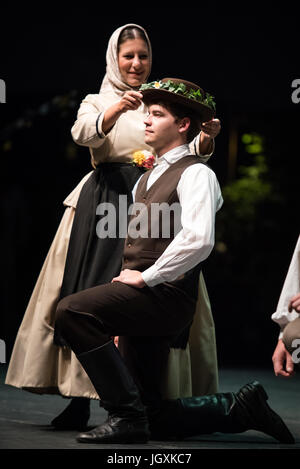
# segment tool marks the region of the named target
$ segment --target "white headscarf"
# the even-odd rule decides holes
[[[127,24],[116,29],[110,38],[108,45],[106,56],[106,75],[105,75],[100,89],[100,93],[113,90],[119,94],[123,94],[127,90],[132,89],[128,84],[123,81],[119,68],[118,63],[118,43],[119,37],[123,30],[129,27],[134,27],[140,29],[144,34],[146,38],[149,51],[149,55],[150,69],[152,65],[152,50],[150,41],[146,32],[144,28],[136,24]]]

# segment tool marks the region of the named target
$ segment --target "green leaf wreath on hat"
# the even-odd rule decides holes
[[[159,81],[155,81],[141,85],[140,89],[141,91],[151,89],[161,89],[175,93],[180,94],[189,99],[191,99],[203,104],[214,110],[216,109],[216,104],[213,96],[205,92],[203,96],[200,90],[188,89],[184,83],[175,83],[169,79],[168,81],[164,82]]]

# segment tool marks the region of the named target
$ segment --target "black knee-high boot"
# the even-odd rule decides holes
[[[93,384],[101,400],[101,406],[105,408],[108,412],[108,418],[103,424],[88,432],[79,434],[77,438],[78,442],[91,443],[140,443],[147,442],[150,435],[148,427],[148,422],[145,409],[141,401],[138,389],[134,381],[128,371],[118,350],[112,340],[106,344],[90,351],[77,355],[78,359],[87,373]]]
[[[164,401],[160,410],[149,412],[149,422],[152,439],[176,438],[181,439],[202,434],[210,434],[215,432],[228,433],[241,433],[248,430],[257,430],[273,437],[282,443],[295,443],[294,438],[279,415],[274,412],[267,404],[268,395],[260,383],[256,381],[244,386],[237,392],[219,393],[212,395]]]

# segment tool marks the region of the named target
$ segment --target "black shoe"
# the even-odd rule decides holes
[[[295,441],[293,436],[279,415],[272,410],[267,403],[268,396],[262,385],[257,381],[255,381],[242,387],[235,395],[237,404],[235,407],[234,412],[237,419],[241,424],[244,424],[247,430],[253,429],[264,433],[276,439],[281,443],[294,444]]]
[[[88,421],[90,417],[90,400],[85,398],[73,398],[67,407],[56,417],[52,420],[51,425],[57,430],[75,430],[82,431],[86,429]]]
[[[76,438],[78,442],[85,443],[108,443],[106,444],[115,443],[147,443],[149,439],[150,435],[148,428],[148,423],[146,419],[135,420],[131,420],[124,418],[109,416],[107,420],[101,425],[88,432],[80,433]]]
[[[92,350],[77,356],[92,382],[101,400],[101,406],[108,411],[109,416],[106,422],[90,432],[83,433],[78,436],[77,441],[87,443],[143,443],[149,440],[148,422],[144,405],[141,401],[139,391],[122,358],[118,350],[112,341],[111,342]]]

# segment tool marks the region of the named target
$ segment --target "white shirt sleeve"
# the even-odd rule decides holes
[[[74,142],[80,145],[94,148],[98,148],[104,143],[106,135],[102,132],[102,123],[105,113],[105,109],[101,102],[99,95],[90,94],[85,97],[81,103],[77,114],[77,118],[72,127],[71,132]]]
[[[201,161],[201,162],[206,163],[210,158],[213,154],[215,150],[215,141],[213,138],[212,143],[212,151],[208,154],[201,154],[200,149],[200,138],[202,130],[200,132],[189,144],[190,155],[191,154],[198,155]]]
[[[214,245],[215,227],[215,213],[221,206],[223,201],[218,181],[213,171],[203,164],[196,164],[191,166],[184,171],[178,184],[177,191],[181,207],[181,229],[163,253],[152,266],[143,272],[142,276],[146,284],[151,287],[163,282],[175,280],[179,276],[189,270],[208,257],[212,250]]]
[[[288,323],[299,317],[299,315],[296,311],[288,312],[288,306],[291,298],[300,292],[300,236],[299,236],[291,261],[284,283],[280,296],[276,310],[271,317],[274,322],[279,323],[280,329],[279,339],[282,338],[283,330]]]

